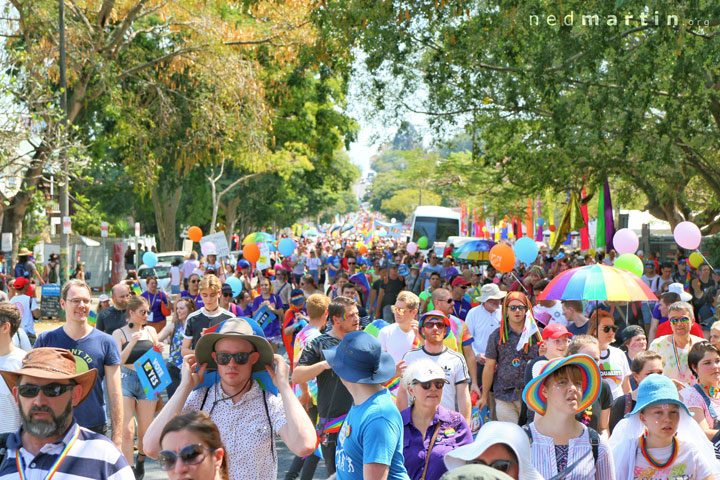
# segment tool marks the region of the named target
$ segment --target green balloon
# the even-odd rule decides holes
[[[428,244],[429,242],[427,237],[423,236],[418,239],[417,244],[419,248],[424,249],[428,247]]]
[[[641,259],[636,255],[632,253],[626,253],[619,256],[615,259],[614,266],[628,271],[634,274],[639,277],[642,277],[643,271],[643,264]]]

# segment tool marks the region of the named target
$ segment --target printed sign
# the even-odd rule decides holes
[[[134,229],[135,237],[139,237],[140,235],[140,223],[138,222],[136,222],[134,226]],[[136,246],[136,250],[138,248],[137,244]]]
[[[266,325],[270,323],[278,317],[271,311],[270,311],[268,305],[264,305],[260,308],[259,308],[253,317],[253,320],[264,329]]]
[[[171,383],[170,375],[161,353],[154,348],[144,354],[134,363],[137,374],[146,395],[146,399],[151,400],[155,399],[157,394],[168,387]]]
[[[107,238],[108,236],[108,223],[106,222],[101,222],[101,237],[103,238]]]
[[[72,233],[71,228],[71,217],[69,216],[65,216],[64,218],[63,216],[62,227],[62,233],[65,234],[70,234]]]
[[[267,269],[271,267],[270,256],[270,246],[264,242],[260,248],[260,256],[256,264],[256,268],[259,270],[263,270]]]
[[[0,251],[7,252],[11,252],[12,250],[12,242],[13,234],[11,233],[2,233],[2,236]]]
[[[40,304],[42,317],[56,318],[60,318],[61,314],[61,310],[60,299],[61,289],[60,285],[52,284],[43,285],[41,289],[41,302]]]
[[[203,236],[200,240],[200,245],[202,250],[202,245],[208,242],[212,242],[215,246],[217,251],[218,257],[225,257],[229,256],[230,252],[226,237],[224,232],[219,232],[214,234],[210,235]]]

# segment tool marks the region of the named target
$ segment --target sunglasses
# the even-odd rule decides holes
[[[52,383],[44,385],[26,384],[17,386],[19,395],[26,398],[35,398],[41,390],[46,397],[57,397],[74,388],[75,384],[65,384]]]
[[[238,365],[243,365],[247,363],[252,352],[225,353],[224,353],[215,352],[216,364],[225,366],[229,364],[232,358]]]
[[[439,300],[439,302],[445,302],[449,304],[454,303],[454,300],[451,298],[449,298],[445,300]]]
[[[440,330],[445,328],[446,327],[445,323],[441,322],[423,322],[423,327],[428,329],[432,329],[436,328]]]
[[[149,311],[147,310],[139,310],[136,312],[140,315],[149,315]]]
[[[190,280],[189,283],[199,283],[199,280],[195,279],[197,280]]]
[[[180,458],[184,464],[189,466],[199,464],[203,462],[210,451],[214,451],[214,449],[210,449],[199,443],[187,445],[180,450],[179,453],[169,450],[160,451],[158,455],[158,462],[163,470],[168,471],[174,468],[178,458]]]
[[[467,463],[471,464],[475,464],[488,466],[493,469],[506,473],[508,473],[512,466],[518,463],[510,460],[497,460],[493,462],[489,463],[489,464],[481,460],[475,460]]]
[[[508,310],[513,312],[518,311],[524,311],[528,308],[524,305],[509,305],[508,308]]]
[[[441,390],[442,390],[446,382],[444,380],[436,379],[438,380],[434,380],[425,382],[413,382],[414,385],[420,385],[423,389],[424,390],[430,390],[431,386],[434,385],[436,389]]]
[[[455,285],[458,287],[462,289],[466,289],[469,287],[466,285]]]
[[[233,296],[232,293],[223,293],[222,296],[225,297],[231,298]]]
[[[397,307],[393,305],[391,307],[391,311],[400,315],[403,316],[408,309],[404,308]]]
[[[612,326],[606,326],[602,327],[603,332],[607,333],[611,331],[615,332],[618,330],[618,326],[614,325],[610,325]]]
[[[670,323],[672,324],[676,324],[679,322],[683,323],[687,323],[690,322],[691,319],[688,317],[683,317],[679,318],[673,318],[669,319]]]

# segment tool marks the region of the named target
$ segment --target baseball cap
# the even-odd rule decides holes
[[[471,284],[465,280],[462,276],[458,276],[452,281],[451,285],[454,286],[459,286],[457,285],[463,286],[467,286]]]
[[[23,277],[18,277],[20,278],[16,278],[14,283],[14,287],[16,290],[20,290],[24,288],[29,284],[29,280],[27,278]]]
[[[415,264],[414,264],[410,266],[410,270],[420,270],[420,269],[419,265]]]
[[[542,332],[542,336],[543,340],[552,339],[557,339],[561,337],[566,335],[573,338],[573,334],[568,331],[566,327],[559,323],[555,322],[547,325]]]
[[[232,289],[231,285],[227,284],[228,283],[223,283],[221,287],[221,290],[222,294],[226,294],[228,293],[232,295]]]
[[[623,329],[620,335],[622,343],[624,344],[634,337],[638,335],[645,335],[645,331],[641,327],[637,325],[630,325]]]
[[[650,261],[648,261],[644,263],[644,266],[647,268],[654,268],[655,265],[654,262]]]
[[[246,268],[250,267],[250,263],[246,260],[245,259],[241,259],[237,262],[237,266],[242,269],[242,268]]]

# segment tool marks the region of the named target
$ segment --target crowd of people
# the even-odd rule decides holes
[[[90,287],[79,276],[63,284],[60,303],[66,317],[63,326],[40,333],[34,329],[40,312],[31,292],[32,278],[18,276],[9,282],[10,300],[0,304],[0,426],[6,445],[0,478],[144,478],[146,457],[155,458],[171,479],[278,479],[278,436],[294,456],[283,478],[314,479],[321,459],[328,475],[341,479],[513,478],[518,479],[720,479],[720,323],[715,316],[720,275],[706,264],[691,270],[682,254],[661,263],[654,253],[645,258],[643,280],[658,296],[658,302],[623,302],[537,299],[552,279],[570,268],[596,263],[612,264],[613,255],[542,251],[535,263],[505,274],[485,265],[457,262],[451,250],[409,253],[401,242],[389,241],[370,247],[336,239],[298,239],[296,251],[287,258],[275,253],[269,269],[259,270],[243,258],[235,261],[194,253],[172,267],[169,291],[160,290],[157,277],[146,277],[143,292],[133,271],[98,303],[96,324],[89,321],[94,302]],[[152,349],[163,351],[170,384],[162,394],[148,398],[134,362]]]

